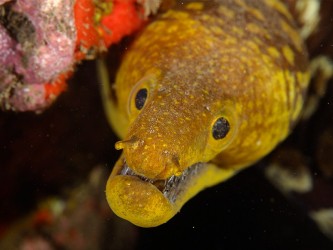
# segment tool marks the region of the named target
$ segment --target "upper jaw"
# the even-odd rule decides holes
[[[171,175],[170,177],[162,179],[154,179],[148,178],[143,175],[138,174],[128,165],[124,156],[122,156],[117,163],[113,172],[113,175],[126,176],[134,176],[139,178],[143,182],[149,183],[155,186],[171,203],[175,203],[177,201],[177,197],[182,193],[186,191],[186,187],[192,178],[199,174],[200,171],[204,168],[205,164],[200,162],[194,164],[185,169],[180,175]]]

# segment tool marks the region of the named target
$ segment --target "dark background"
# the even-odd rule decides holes
[[[80,66],[66,93],[60,97],[54,106],[40,115],[30,114],[1,113],[0,118],[0,164],[0,200],[0,221],[3,232],[12,223],[36,208],[37,202],[50,195],[58,194],[84,180],[94,165],[101,164],[110,171],[119,154],[114,148],[115,136],[111,131],[104,116],[99,96],[94,63],[87,62]],[[304,209],[282,196],[264,177],[259,167],[251,167],[230,180],[215,187],[205,190],[187,203],[178,215],[166,224],[156,228],[138,229],[137,249],[199,249],[333,249],[333,244],[322,235],[311,220],[307,217]],[[118,248],[128,249],[126,242],[126,231],[120,231],[125,241],[118,243]],[[112,241],[113,235],[106,235],[105,242]],[[104,249],[110,249],[107,242]]]
[[[90,171],[97,165],[102,165],[109,173],[119,154],[113,147],[117,139],[112,132],[105,118],[101,103],[94,62],[89,61],[78,66],[78,70],[70,82],[67,92],[60,96],[56,103],[42,114],[0,112],[0,238],[11,226],[37,207],[38,202],[51,195],[62,195],[64,191],[72,188],[85,181]],[[257,166],[251,167],[226,182],[202,192],[187,203],[178,214],[166,224],[156,228],[143,229],[132,226],[136,233],[136,249],[282,249],[319,250],[333,249],[333,243],[320,233],[313,221],[307,217],[306,208],[302,203],[291,201],[283,196],[264,178],[262,171],[266,164],[262,162]],[[333,88],[331,83],[327,94],[321,101],[320,110],[301,132],[299,126],[294,131],[300,135],[304,135],[303,140],[306,153],[313,153],[317,144],[316,133],[320,134],[324,129],[333,127]],[[312,58],[320,54],[333,55],[333,14],[332,1],[322,1],[328,6],[321,10],[321,20],[319,32],[309,38],[307,44]],[[103,240],[106,249],[130,249],[130,241],[127,227],[120,227],[117,233],[123,237],[107,231]],[[113,216],[105,222],[107,226],[115,221],[126,224]],[[111,53],[118,57],[119,47],[115,47]],[[323,155],[331,156],[332,151],[329,146]],[[111,244],[112,241],[121,241],[116,244]],[[320,197],[321,193],[314,194]]]

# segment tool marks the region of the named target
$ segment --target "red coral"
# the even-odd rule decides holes
[[[81,60],[85,58],[89,52],[90,49],[99,45],[100,38],[97,31],[94,23],[95,7],[93,0],[76,0],[74,7],[74,12],[75,24],[77,32],[76,43],[76,60]]]
[[[46,102],[49,102],[56,98],[58,96],[67,89],[67,87],[66,80],[71,76],[72,72],[66,72],[68,73],[61,74],[54,82],[45,84],[45,98]]]
[[[140,14],[143,10],[138,8],[135,3],[135,0],[115,0],[113,10],[111,15],[108,15],[102,18],[101,25],[99,29],[102,34],[103,39],[106,46],[109,47],[111,44],[119,42],[123,37],[130,34],[134,32],[140,28],[144,22],[144,20]]]

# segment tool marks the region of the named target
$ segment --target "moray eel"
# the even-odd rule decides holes
[[[154,227],[166,222],[175,215],[188,200],[202,190],[230,178],[242,169],[253,164],[274,149],[290,132],[300,115],[309,80],[307,51],[300,36],[293,18],[284,4],[274,0],[214,0],[210,1],[178,1],[169,9],[155,18],[138,36],[127,50],[116,76],[115,84],[110,89],[106,65],[100,62],[99,68],[103,89],[103,96],[107,114],[112,126],[122,140],[116,143],[115,148],[123,151],[108,180],[106,190],[107,201],[115,214],[141,227]]]

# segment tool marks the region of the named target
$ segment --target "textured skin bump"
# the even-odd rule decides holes
[[[111,123],[115,130],[124,141],[120,143],[126,163],[135,173],[146,178],[164,180],[173,175],[178,176],[192,165],[199,162],[208,163],[207,171],[199,172],[190,183],[183,187],[171,209],[166,205],[165,214],[172,214],[180,209],[188,199],[204,188],[225,180],[241,169],[250,165],[262,158],[287,136],[298,119],[303,103],[309,79],[307,53],[293,20],[287,9],[281,2],[272,0],[216,0],[214,1],[180,1],[146,27],[131,46],[125,55],[116,78],[114,87],[116,103],[105,97],[105,104]],[[141,218],[139,223],[131,218],[120,203],[123,195],[131,190],[121,180],[135,184],[136,188],[134,194],[140,197],[140,188],[144,193],[150,188],[148,183],[138,179],[117,177],[120,168],[115,168],[110,178],[107,191],[108,200],[112,208],[118,215],[138,224],[145,225],[145,218]],[[226,137],[221,140],[213,140],[211,131],[212,125],[220,117],[227,119],[230,125],[230,130]],[[146,88],[148,92],[147,100],[142,110],[136,110],[132,100],[140,88]],[[147,208],[160,194],[152,192],[150,198],[145,198],[146,206],[137,202],[136,198],[131,198],[132,204],[126,203],[127,210],[136,213],[139,205]],[[161,220],[155,226],[166,221]],[[143,184],[139,188],[140,180]],[[152,204],[152,211],[156,208]]]

